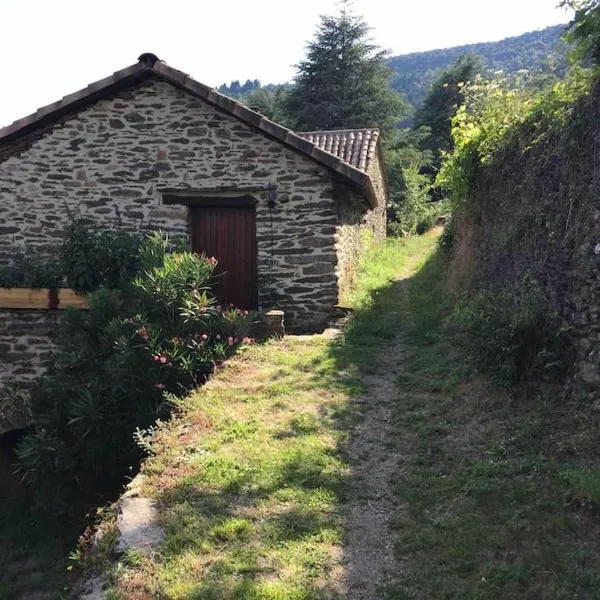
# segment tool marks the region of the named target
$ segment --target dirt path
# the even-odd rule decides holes
[[[401,567],[394,556],[393,539],[390,528],[392,518],[400,508],[396,503],[393,485],[401,458],[394,449],[400,447],[393,425],[393,406],[397,391],[396,380],[402,366],[404,350],[403,336],[401,329],[390,343],[385,345],[374,359],[378,365],[377,374],[364,377],[365,395],[357,401],[362,405],[363,417],[353,433],[348,446],[349,455],[354,467],[355,483],[352,490],[346,532],[347,537],[344,560],[346,570],[345,579],[348,600],[374,600],[381,597],[382,587],[397,579]],[[399,296],[405,293],[407,279],[397,282]]]

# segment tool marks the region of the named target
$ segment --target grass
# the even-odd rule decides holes
[[[351,300],[357,315],[341,340],[331,341],[322,336],[291,337],[250,348],[240,356],[229,361],[223,371],[182,403],[180,416],[162,429],[153,442],[153,454],[143,465],[146,492],[158,500],[165,539],[158,553],[151,557],[125,557],[112,568],[112,598],[149,597],[176,599],[322,599],[343,597],[341,558],[346,500],[352,469],[343,447],[360,411],[352,400],[362,392],[362,376],[378,367],[373,352],[380,352],[395,329],[390,329],[393,305],[382,307],[380,291],[387,289],[395,278],[412,273],[434,242],[433,236],[377,244],[365,257]]]
[[[111,598],[323,600],[343,597],[343,550],[347,500],[354,472],[344,448],[365,403],[355,401],[363,394],[365,374],[383,374],[377,357],[400,335],[406,351],[398,360],[394,406],[396,436],[389,448],[399,463],[394,488],[398,501],[391,534],[402,576],[395,584],[381,587],[380,600],[433,599],[595,599],[600,588],[600,475],[597,430],[600,419],[583,398],[570,399],[559,387],[545,386],[534,394],[497,388],[468,362],[443,325],[452,303],[443,287],[445,262],[434,253],[435,234],[381,245],[365,257],[357,284],[349,297],[357,310],[343,336],[332,341],[320,336],[289,338],[251,347],[232,360],[208,383],[182,402],[178,417],[160,426],[152,444],[152,453],[143,465],[144,492],[157,499],[166,539],[152,556],[129,552],[110,564]]]
[[[443,328],[443,319],[449,308],[443,289],[444,262],[436,256],[412,279],[404,307],[409,350],[403,374],[399,377],[396,407],[396,427],[405,445],[410,437],[410,451],[405,454],[396,489],[403,510],[395,516],[395,542],[398,558],[404,561],[408,573],[404,581],[386,590],[388,599],[484,599],[493,598],[580,599],[597,598],[600,587],[600,466],[598,459],[596,427],[574,403],[567,404],[562,389],[547,387],[532,397],[498,390],[479,374],[473,373]]]

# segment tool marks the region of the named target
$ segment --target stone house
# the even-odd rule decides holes
[[[222,273],[219,292],[222,299],[244,308],[263,310],[276,307],[285,311],[286,327],[292,330],[316,330],[323,327],[335,309],[341,291],[350,283],[365,227],[379,237],[385,236],[387,188],[378,130],[294,133],[172,68],[151,54],[143,54],[137,63],[64,98],[0,130],[0,265],[7,265],[25,248],[43,253],[59,241],[67,224],[77,216],[87,216],[106,226],[141,232],[154,229],[187,236],[193,249],[217,257]],[[3,310],[0,314],[0,335],[11,340],[11,323],[17,321],[20,339],[31,317]]]

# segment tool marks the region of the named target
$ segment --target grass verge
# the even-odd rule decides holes
[[[407,566],[404,582],[388,589],[387,597],[391,599],[585,599],[597,598],[600,587],[600,495],[600,465],[597,444],[597,422],[577,402],[567,402],[560,387],[541,389],[533,397],[494,389],[484,377],[473,372],[447,335],[442,322],[449,306],[443,288],[444,262],[435,255],[410,282],[409,291],[403,310],[407,325],[408,352],[404,372],[399,378],[396,411],[396,430],[403,432],[402,465],[396,487],[401,509],[395,517],[395,538],[398,557]]]

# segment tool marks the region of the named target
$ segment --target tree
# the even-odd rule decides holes
[[[560,6],[575,10],[575,17],[568,29],[565,37],[567,41],[574,44],[574,50],[571,54],[571,58],[578,60],[591,60],[596,64],[600,64],[600,0],[563,0],[560,4]]]
[[[269,119],[279,124],[287,126],[291,123],[285,109],[285,103],[287,92],[284,86],[278,86],[273,89],[263,87],[254,90],[249,93],[246,99],[246,104],[249,108],[258,112]]]
[[[452,120],[458,109],[464,102],[463,85],[474,79],[477,74],[481,69],[481,63],[479,57],[473,54],[463,54],[451,67],[443,71],[435,80],[422,106],[415,115],[415,129],[426,127],[430,130],[430,135],[422,140],[421,144],[422,150],[429,150],[433,156],[433,168],[434,172],[439,169],[442,153],[451,151],[453,147],[452,131]]]
[[[399,132],[393,145],[388,148],[386,154],[386,162],[388,166],[388,176],[390,196],[390,203],[388,209],[388,226],[391,233],[395,235],[409,235],[426,230],[438,213],[438,206],[432,204],[430,196],[431,180],[424,172],[431,163],[432,158],[430,150],[421,150],[422,141],[429,135],[427,128],[422,128],[415,130],[404,129]]]
[[[322,16],[314,40],[308,44],[306,59],[298,64],[295,85],[285,103],[295,130],[307,130],[373,127],[379,127],[385,137],[391,134],[396,124],[406,111],[406,105],[399,94],[390,88],[390,71],[386,64],[387,52],[372,44],[368,36],[369,28],[364,19],[351,13],[348,9],[348,2],[344,0],[339,16]]]

